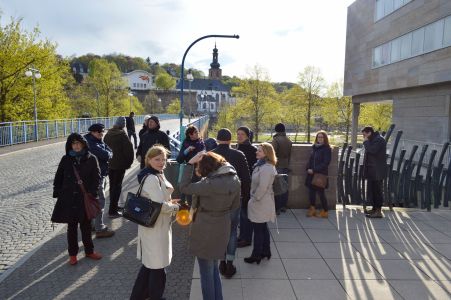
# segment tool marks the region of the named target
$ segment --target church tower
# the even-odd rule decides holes
[[[209,70],[209,79],[214,79],[221,80],[222,78],[222,70],[220,69],[220,65],[218,62],[218,49],[216,48],[216,44],[215,42],[215,47],[213,50],[213,60],[211,64],[210,63],[211,68]]]

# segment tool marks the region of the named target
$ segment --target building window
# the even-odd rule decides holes
[[[375,68],[393,63],[416,56],[447,47],[451,45],[451,15],[432,23],[378,46],[373,49],[372,67]]]
[[[216,107],[215,103],[210,103],[210,111],[213,112],[215,111],[215,107]]]
[[[401,8],[403,6],[412,1],[413,0],[376,0],[375,9],[375,21],[377,21],[397,10]]]
[[[148,84],[144,84],[144,88],[148,88],[147,87],[146,85]]]
[[[133,87],[137,88],[136,87],[136,83],[133,83]]]

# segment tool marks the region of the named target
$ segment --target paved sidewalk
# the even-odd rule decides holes
[[[244,263],[243,258],[251,254],[251,246],[238,250],[237,273],[231,280],[222,279],[224,299],[268,300],[281,299],[385,299],[451,299],[451,217],[451,210],[441,210],[430,213],[416,210],[389,212],[385,212],[386,219],[366,219],[359,208],[349,208],[342,210],[337,206],[339,210],[330,212],[329,220],[305,217],[306,210],[292,210],[278,216],[279,234],[272,224],[271,232],[272,238],[271,243],[272,257],[269,261],[265,259],[258,265]],[[197,262],[193,275],[190,299],[194,300],[201,299],[200,283]]]

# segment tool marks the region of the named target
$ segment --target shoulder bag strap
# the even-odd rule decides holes
[[[74,172],[77,179],[77,183],[79,186],[83,194],[86,194],[87,193],[84,187],[83,182],[81,179],[79,174],[75,166],[73,165],[72,164]]]
[[[147,174],[142,180],[138,190],[136,194],[137,197],[139,197],[142,191],[144,183],[147,178],[150,174]],[[161,179],[157,176],[159,175],[155,175],[159,181],[160,186],[161,188]]]

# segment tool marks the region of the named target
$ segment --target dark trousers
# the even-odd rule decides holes
[[[131,142],[131,137],[133,137],[134,141],[134,148],[137,149],[137,137],[135,132],[130,131],[126,132],[128,133],[128,137],[130,140]]]
[[[109,169],[110,193],[109,215],[110,214],[116,214],[118,211],[118,202],[121,194],[122,188],[122,184],[124,177],[125,173],[125,169],[117,170]]]
[[[134,284],[130,300],[142,300],[146,299],[155,300],[160,300],[162,297],[165,289],[166,277],[166,273],[164,268],[160,269],[150,269],[142,265]]]
[[[327,200],[325,194],[325,190],[323,189],[316,189],[312,187],[309,187],[309,195],[310,205],[315,207],[316,197],[317,192],[319,195],[323,210],[328,211],[328,205]]]
[[[256,223],[252,222],[252,224],[254,232],[254,243],[253,247],[252,256],[259,257],[263,256],[264,255],[268,255],[271,253],[270,246],[270,237],[268,228],[267,223]]]
[[[248,219],[247,208],[242,207],[240,213],[240,231],[239,240],[244,240],[248,242],[252,242],[253,228],[251,221]]]
[[[282,207],[286,207],[288,200],[288,190],[286,193],[276,196],[275,197],[275,207],[278,212]],[[288,168],[278,168],[277,170],[278,174],[288,174],[289,170]],[[287,177],[285,179],[288,183],[288,177]]]
[[[381,180],[367,180],[367,197],[368,201],[373,204],[373,209],[378,209],[382,208],[383,202],[383,181]]]
[[[67,232],[68,247],[68,251],[70,256],[76,256],[79,250],[78,241],[78,224],[80,224],[80,229],[82,237],[82,240],[84,247],[85,254],[89,254],[93,253],[94,249],[91,233],[91,224],[90,220],[84,219],[79,222],[74,222],[68,223]]]

